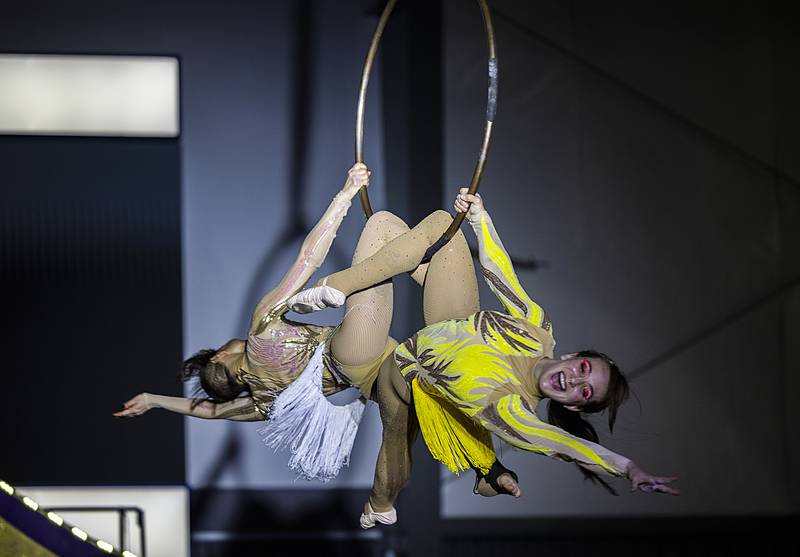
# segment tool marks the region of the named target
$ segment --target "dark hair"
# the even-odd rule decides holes
[[[612,358],[603,353],[593,350],[584,350],[575,354],[576,357],[590,357],[602,359],[609,367],[609,381],[607,394],[602,400],[594,401],[586,405],[579,411],[570,410],[562,404],[551,399],[548,408],[548,422],[574,435],[595,443],[599,443],[599,437],[594,427],[583,417],[583,413],[596,413],[604,410],[608,410],[608,420],[609,430],[612,432],[616,420],[618,409],[629,396],[629,384]],[[580,470],[586,479],[599,484],[611,493],[617,495],[616,491],[596,473],[579,466]]]
[[[183,362],[182,368],[178,378],[187,381],[195,377],[199,378],[201,388],[211,401],[224,402],[234,400],[246,387],[232,382],[226,372],[225,366],[210,361],[217,351],[212,349],[202,349]]]

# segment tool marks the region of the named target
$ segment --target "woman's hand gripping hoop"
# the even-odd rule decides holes
[[[477,161],[469,187],[469,193],[473,195],[477,192],[484,169],[490,143],[493,124],[497,110],[498,68],[494,30],[489,8],[486,0],[477,0],[482,15],[488,50],[488,77],[486,117],[482,142]],[[375,29],[363,68],[358,99],[355,136],[355,162],[363,162],[363,138],[366,95],[373,62],[385,27],[397,1],[388,0]],[[464,216],[458,215],[440,239],[430,246],[422,260],[423,263],[429,262],[435,253],[450,241],[460,227]],[[366,218],[372,217],[373,212],[366,189],[362,189],[359,195]]]

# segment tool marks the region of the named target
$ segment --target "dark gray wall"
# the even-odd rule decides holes
[[[181,423],[166,416],[124,422],[110,416],[130,396],[144,385],[176,395],[180,388],[173,373],[162,373],[177,366],[181,359],[180,194],[180,152],[177,140],[17,137],[0,137],[0,166],[3,170],[0,198],[0,279],[4,324],[2,350],[4,361],[1,419],[6,446],[0,454],[0,471],[11,483],[67,484],[184,482]]]
[[[798,368],[789,350],[797,343],[800,176],[797,165],[800,144],[793,133],[800,121],[796,100],[800,81],[790,65],[800,51],[791,21],[772,4],[742,2],[678,3],[493,2],[500,61],[499,108],[491,156],[483,186],[484,197],[511,254],[540,261],[539,269],[521,272],[521,281],[552,317],[561,354],[590,346],[611,354],[629,374],[636,397],[622,413],[610,446],[655,471],[679,475],[685,494],[679,498],[627,495],[617,499],[582,483],[572,466],[506,450],[507,463],[520,470],[529,496],[517,502],[466,500],[467,479],[445,483],[443,498],[445,516],[622,515],[783,513],[798,510],[795,439],[799,427],[791,406]],[[480,133],[485,76],[480,18],[454,1],[446,3],[446,176],[450,190],[467,181]]]

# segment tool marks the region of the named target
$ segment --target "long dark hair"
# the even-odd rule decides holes
[[[548,408],[548,422],[574,435],[595,443],[599,443],[599,437],[593,425],[583,417],[583,413],[595,413],[607,409],[609,430],[612,432],[616,420],[618,409],[629,396],[629,386],[626,379],[613,359],[603,353],[593,350],[584,350],[575,354],[576,357],[590,357],[602,359],[610,368],[608,390],[604,399],[590,403],[583,407],[581,411],[570,410],[562,404],[551,399]],[[596,473],[578,465],[578,467],[585,478],[600,485],[614,495],[618,495],[615,489]]]
[[[204,392],[208,399],[215,402],[226,402],[234,399],[246,388],[232,383],[225,371],[225,367],[221,364],[211,362],[211,358],[216,354],[217,350],[211,349],[204,349],[197,352],[184,361],[179,376],[179,380],[188,381],[194,378],[199,378],[200,387],[194,395],[195,399]],[[195,404],[202,402],[198,400]]]

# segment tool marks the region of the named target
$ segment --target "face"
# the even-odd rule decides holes
[[[238,380],[228,368],[224,365],[219,363],[212,362],[209,363],[209,367],[212,371],[213,374],[221,380],[226,381],[230,385],[234,385],[238,384]]]
[[[572,410],[579,410],[589,403],[601,401],[607,396],[610,374],[609,365],[602,358],[588,357],[578,357],[574,355],[565,355],[559,360],[551,360],[543,364],[537,380],[540,392],[546,397],[561,403],[566,407]]]

